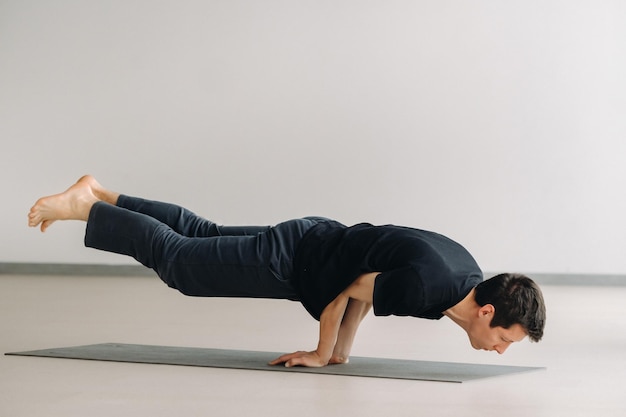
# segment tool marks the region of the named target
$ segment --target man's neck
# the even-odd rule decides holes
[[[448,317],[465,330],[467,331],[469,327],[472,316],[477,306],[475,299],[475,289],[472,289],[468,295],[462,300],[454,306],[443,312],[444,315]]]

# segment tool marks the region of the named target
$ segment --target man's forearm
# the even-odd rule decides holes
[[[338,363],[347,362],[358,328],[360,324],[371,308],[372,304],[371,303],[354,299],[350,299],[343,318],[333,352],[333,362]]]
[[[323,310],[320,319],[320,333],[317,352],[321,360],[327,364],[333,354],[342,322],[349,302],[349,297],[343,294],[341,294]]]

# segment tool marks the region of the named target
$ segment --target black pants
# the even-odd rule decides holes
[[[152,268],[167,285],[191,296],[278,298],[283,299],[300,300],[292,285],[293,261],[298,242],[308,230],[316,224],[328,220],[320,217],[310,217],[292,220],[272,226],[224,227],[198,216],[186,209],[172,204],[147,200],[121,195],[116,206],[101,202],[96,203],[91,210],[86,228],[85,246],[131,256],[147,267]]]

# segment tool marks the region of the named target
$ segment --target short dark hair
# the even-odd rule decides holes
[[[542,339],[546,316],[546,311],[542,292],[536,283],[524,274],[502,273],[482,282],[475,289],[475,300],[481,306],[488,304],[494,305],[495,313],[490,325],[492,327],[502,327],[507,329],[516,324],[521,324],[532,342],[537,342]]]

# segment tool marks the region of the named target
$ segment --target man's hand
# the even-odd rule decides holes
[[[283,355],[278,358],[271,361],[268,365],[276,365],[284,363],[285,367],[299,366],[314,367],[322,367],[329,364],[341,364],[348,363],[349,359],[348,357],[338,356],[333,354],[328,362],[324,363],[315,350],[311,352],[302,351],[292,353]]]
[[[330,359],[328,363],[329,365],[340,364],[345,364],[349,362],[349,356],[341,356],[334,354],[333,354]]]
[[[299,366],[312,367],[322,367],[328,364],[329,362],[322,359],[316,351],[307,352],[305,351],[299,351],[292,353],[283,355],[273,361],[269,362],[269,365],[275,365],[283,363],[285,367]]]

